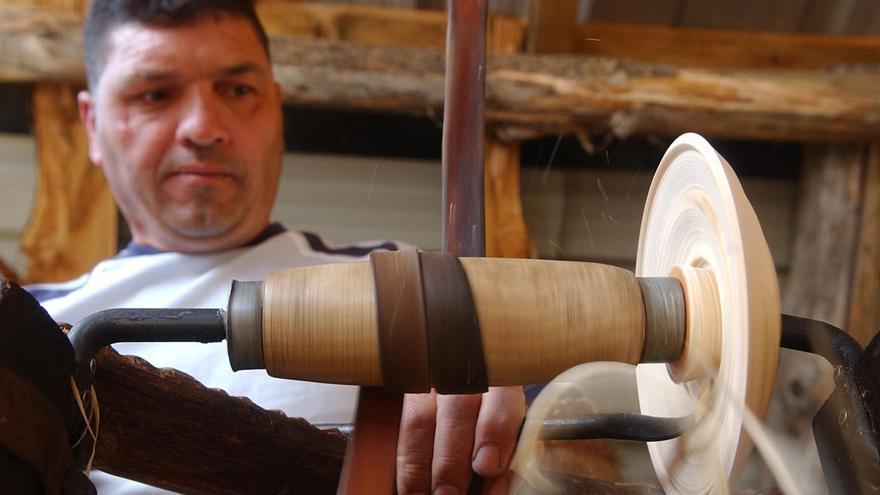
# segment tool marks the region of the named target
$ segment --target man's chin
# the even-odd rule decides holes
[[[175,229],[179,236],[188,239],[197,240],[209,240],[221,238],[227,235],[233,230],[231,226],[218,225],[200,226],[195,226],[187,225]]]
[[[237,229],[240,225],[240,221],[230,221],[228,217],[224,217],[223,221],[201,215],[194,218],[190,217],[180,218],[167,222],[166,225],[170,226],[174,232],[176,237],[187,242],[187,243],[196,245],[201,244],[212,245],[227,238],[236,237]]]

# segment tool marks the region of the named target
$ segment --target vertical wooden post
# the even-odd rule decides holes
[[[486,256],[495,257],[527,258],[536,256],[523,212],[520,183],[520,142],[503,142],[492,137],[490,132],[487,137],[484,177],[485,226],[486,236]],[[499,21],[504,18],[494,18],[495,22],[490,21],[487,36],[487,52],[492,53],[517,53],[523,50],[523,31],[519,29],[512,29],[509,23],[502,25]]]
[[[803,164],[790,272],[782,303],[784,312],[825,321],[841,328],[846,328],[859,224],[865,151],[864,146],[847,144],[807,145]]]
[[[575,43],[578,2],[577,0],[530,0],[529,6],[527,42],[527,48],[530,53],[572,53]]]
[[[491,257],[534,258],[534,252],[523,212],[520,185],[520,143],[503,143],[490,138],[487,143],[487,157],[485,165],[486,239],[486,255]]]
[[[79,120],[76,99],[77,88],[69,84],[41,83],[34,86],[33,113],[38,165],[38,183],[33,212],[22,236],[21,250],[30,258],[24,279],[26,283],[57,281],[71,279],[89,270],[98,262],[114,254],[117,241],[117,215],[114,201],[100,169],[89,164],[86,132]],[[87,2],[83,0],[33,0],[36,5],[82,12]]]
[[[802,173],[800,196],[791,263],[791,269],[783,296],[783,312],[824,321],[846,330],[862,345],[866,345],[880,328],[880,142],[868,144],[807,145]]]
[[[847,330],[861,345],[866,346],[880,328],[880,142],[874,142],[869,145],[866,157],[861,202],[861,215],[855,252]]]
[[[38,165],[38,186],[34,205],[30,220],[22,235],[21,249],[29,256],[29,264],[24,278],[26,283],[57,281],[71,279],[89,270],[98,262],[114,254],[117,241],[117,216],[114,201],[101,170],[90,163],[87,153],[88,146],[85,131],[78,118],[75,88],[68,84],[40,83],[34,87],[34,127],[36,140]]]

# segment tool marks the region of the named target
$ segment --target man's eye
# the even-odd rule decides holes
[[[139,98],[141,100],[148,103],[157,103],[167,101],[170,97],[170,92],[163,90],[156,90],[154,91],[148,91],[141,94]]]
[[[231,91],[234,96],[246,96],[252,94],[255,89],[250,86],[241,84],[239,85],[232,85]]]

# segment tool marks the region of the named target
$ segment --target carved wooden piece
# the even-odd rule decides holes
[[[480,326],[490,386],[547,382],[562,371],[578,363],[600,360],[638,363],[644,341],[644,307],[639,286],[633,274],[623,269],[600,264],[540,260],[520,260],[493,258],[462,258],[461,262],[470,282]],[[366,261],[292,269],[275,272],[264,282],[263,313],[263,340],[266,368],[272,376],[327,382],[377,386],[382,385],[379,356],[372,272]]]
[[[678,439],[647,444],[655,469],[665,491],[677,493],[705,493],[725,486],[739,475],[753,446],[743,427],[744,406],[761,419],[766,413],[775,376],[779,349],[780,321],[779,296],[773,262],[756,216],[731,168],[703,138],[689,133],[677,139],[669,148],[659,166],[647,198],[640,237],[636,271],[638,276],[666,276],[677,267],[685,268],[687,311],[699,308],[703,313],[699,320],[689,319],[685,347],[698,340],[705,342],[719,341],[692,357],[686,350],[685,358],[697,361],[690,364],[712,370],[715,350],[720,349],[717,371],[708,373],[711,377],[676,385],[664,364],[641,364],[637,369],[640,408],[646,414],[667,417],[694,415],[697,425]],[[721,331],[699,336],[713,327],[706,322],[721,320]],[[711,293],[717,288],[717,300]]]
[[[674,135],[689,130],[716,137],[751,139],[780,139],[806,141],[873,140],[880,132],[880,95],[873,89],[880,86],[880,76],[871,71],[829,74],[811,71],[717,71],[623,62],[614,59],[568,56],[496,55],[488,61],[486,116],[498,137],[511,140],[554,134],[604,130],[619,136],[642,134]],[[443,99],[443,58],[440,49],[366,46],[345,42],[274,37],[273,42],[275,68],[286,102],[307,105],[358,108],[380,111],[438,115]],[[26,14],[6,6],[0,35],[5,55],[0,61],[0,81],[30,81],[57,78],[71,80],[70,67],[81,62],[70,58],[79,50],[78,25],[68,24],[35,30],[32,24],[38,18],[46,27],[48,14]],[[30,60],[28,67],[8,60]],[[32,36],[26,44],[20,38],[23,33]]]
[[[94,383],[100,407],[101,425],[94,465],[97,469],[171,490],[191,494],[329,493],[334,489],[341,469],[345,440],[337,433],[319,431],[304,420],[289,418],[280,412],[263,410],[245,398],[232,398],[219,389],[208,389],[187,375],[172,369],[156,369],[140,358],[121,356],[108,348],[98,355]],[[87,459],[93,443],[85,439],[77,451],[81,460]]]
[[[263,284],[263,352],[266,369],[271,375],[302,380],[372,386],[381,385],[381,377],[373,279],[370,265],[364,262],[307,267],[272,272]]]

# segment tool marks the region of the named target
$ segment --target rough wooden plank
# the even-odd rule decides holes
[[[39,171],[37,195],[30,220],[22,235],[21,249],[31,260],[24,276],[26,283],[70,280],[89,270],[98,262],[113,255],[116,250],[117,215],[114,201],[101,170],[89,163],[86,133],[79,120],[75,97],[76,88],[68,84],[39,84],[34,89],[34,130],[36,138]]]
[[[866,346],[880,329],[880,143],[874,142],[869,146],[865,168],[865,176],[862,193],[860,229],[855,255],[847,330],[862,346]]]
[[[575,30],[578,4],[578,0],[558,0],[554,2],[549,2],[537,0],[529,0],[528,29],[526,38],[527,52],[532,53],[570,53],[573,49],[575,38]]]
[[[818,69],[849,64],[880,65],[880,37],[847,37],[823,36],[806,34],[758,32],[609,23],[590,22],[578,26],[574,49],[575,53],[695,67],[718,68],[753,68]]]
[[[263,410],[245,398],[232,398],[220,389],[208,389],[187,375],[172,369],[156,369],[140,358],[121,356],[108,348],[98,355],[94,383],[100,407],[101,424],[94,464],[97,469],[187,494],[206,494],[333,493],[337,482],[345,446],[344,438],[337,433],[318,430],[304,420],[288,418],[281,412]],[[76,450],[82,461],[88,457],[92,444],[88,439]]]
[[[690,130],[717,137],[751,139],[832,140],[866,139],[880,131],[880,96],[872,88],[880,84],[878,74],[822,74],[810,72],[758,73],[720,72],[626,63],[611,59],[559,56],[497,55],[489,58],[487,84],[487,118],[501,138],[515,140],[552,134],[606,131],[622,137],[637,134],[675,135]],[[343,45],[326,41],[302,41],[275,39],[276,74],[285,89],[285,100],[295,104],[341,106],[418,114],[435,113],[442,102],[442,54],[432,50]]]
[[[496,55],[489,58],[487,84],[487,118],[500,139],[515,140],[546,135],[603,131],[622,137],[637,134],[675,135],[691,130],[715,137],[815,141],[873,139],[880,131],[880,74],[826,74],[814,72],[747,72],[680,69],[669,66],[627,63],[611,59],[566,56]],[[285,101],[296,104],[370,109],[375,111],[438,115],[443,96],[443,59],[440,50],[359,45],[335,41],[277,38],[273,40],[276,74],[283,87]],[[30,49],[33,57],[47,56],[41,49],[22,46],[9,29],[0,33],[0,40],[12,51]],[[64,39],[73,44],[74,39],[58,31],[49,43]],[[0,60],[0,80],[9,76]]]
[[[806,148],[804,161],[790,272],[781,307],[785,313],[825,321],[843,329],[847,324],[853,269],[858,235],[865,148],[859,145],[813,145]]]

